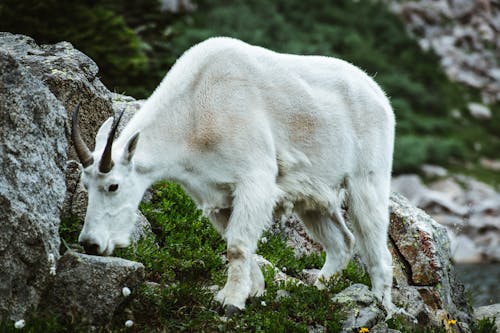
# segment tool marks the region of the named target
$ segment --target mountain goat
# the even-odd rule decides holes
[[[391,255],[386,244],[389,219],[388,207],[395,123],[393,111],[383,91],[366,73],[347,62],[330,57],[281,54],[234,39],[221,37],[209,39],[191,48],[179,59],[154,92],[115,140],[117,121],[108,120],[101,127],[96,137],[95,151],[91,152],[82,140],[78,124],[78,108],[73,115],[73,141],[83,167],[82,180],[88,190],[89,200],[84,226],[79,237],[87,252],[110,255],[116,247],[128,247],[135,222],[135,213],[146,189],[158,180],[167,179],[179,183],[210,219],[213,225],[227,242],[228,272],[227,282],[216,298],[230,310],[243,309],[248,296],[261,294],[264,289],[263,275],[253,257],[261,232],[271,224],[273,213],[294,211],[300,217],[311,236],[322,245],[326,254],[326,261],[320,272],[316,285],[322,288],[322,281],[345,267],[353,250],[354,240],[371,277],[373,290],[389,312],[395,309],[391,301],[392,269]],[[346,226],[341,209],[345,204],[355,237]]]

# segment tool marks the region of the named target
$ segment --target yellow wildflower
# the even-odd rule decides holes
[[[365,327],[361,327],[359,330],[359,333],[368,333],[369,331],[369,329]]]
[[[447,325],[455,325],[457,322],[457,320],[453,319],[448,319],[447,323],[449,324]]]

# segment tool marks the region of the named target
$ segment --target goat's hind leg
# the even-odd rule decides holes
[[[380,300],[389,314],[400,311],[393,305],[391,299],[391,291],[393,275],[392,264],[392,258],[387,245],[389,220],[389,212],[388,208],[389,196],[388,182],[376,179],[374,175],[371,177],[361,177],[350,179],[349,184],[349,207],[348,212],[357,241],[357,245],[360,255],[366,266],[371,279],[373,292]]]
[[[352,255],[354,241],[354,237],[346,225],[339,208],[332,214],[326,214],[319,211],[312,211],[310,210],[298,213],[311,237],[320,243],[326,253],[326,258],[325,263],[318,276],[315,286],[322,290],[325,286],[323,281],[326,281],[332,277],[332,275],[341,271],[346,267]]]

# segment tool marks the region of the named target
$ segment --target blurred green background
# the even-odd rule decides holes
[[[318,54],[339,57],[355,64],[374,77],[390,97],[397,117],[397,133],[394,168],[394,173],[418,172],[423,163],[439,164],[455,171],[471,174],[490,183],[498,184],[498,174],[481,168],[477,161],[481,157],[495,158],[500,150],[500,104],[490,105],[494,117],[487,121],[474,120],[466,110],[467,102],[480,102],[479,92],[450,81],[439,66],[439,59],[433,53],[421,51],[415,39],[408,35],[401,20],[389,12],[386,5],[378,1],[352,1],[288,0],[284,1],[202,0],[194,1],[197,10],[173,14],[162,11],[160,1],[152,0],[120,1],[116,0],[81,0],[77,1],[47,0],[3,0],[0,4],[0,30],[24,34],[32,37],[40,44],[68,41],[92,58],[99,66],[101,79],[110,90],[145,99],[155,88],[179,56],[192,45],[212,36],[230,36],[278,51],[299,54]],[[452,117],[459,111],[462,117]],[[473,149],[480,145],[482,150]]]

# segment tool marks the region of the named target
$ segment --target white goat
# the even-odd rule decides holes
[[[328,57],[281,54],[229,38],[212,38],[191,48],[176,63],[156,90],[113,143],[117,123],[109,119],[101,127],[96,137],[96,149],[92,154],[81,139],[76,110],[73,119],[73,139],[84,168],[82,179],[89,193],[89,202],[84,226],[79,238],[88,252],[110,255],[116,247],[128,246],[138,205],[146,189],[157,180],[168,179],[180,183],[203,210],[226,241],[229,262],[227,283],[216,297],[230,310],[243,309],[248,296],[261,294],[264,289],[263,275],[252,256],[262,232],[271,222],[273,213],[283,210],[297,212],[311,236],[322,245],[326,253],[326,261],[317,280],[327,279],[345,267],[351,255],[354,239],[343,218],[341,208],[345,200],[359,250],[371,277],[373,290],[390,313],[395,309],[391,301],[392,269],[391,255],[387,248],[388,206],[395,122],[390,104],[381,88],[363,71],[344,61]]]

